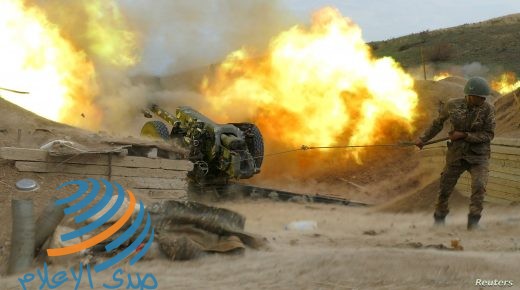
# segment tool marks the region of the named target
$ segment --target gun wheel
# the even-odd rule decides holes
[[[259,129],[253,124],[251,128],[251,132],[253,133],[253,144],[252,153],[254,159],[255,157],[255,163],[258,169],[259,168],[260,168],[263,161],[264,149],[264,144],[262,135]]]
[[[149,121],[144,124],[141,130],[140,135],[154,138],[161,138],[165,140],[169,140],[170,138],[169,131],[167,127],[163,122],[159,121]]]

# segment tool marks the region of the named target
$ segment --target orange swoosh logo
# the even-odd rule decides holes
[[[115,223],[113,225],[97,235],[89,239],[77,244],[61,248],[48,249],[47,252],[48,256],[62,256],[70,254],[79,252],[83,250],[96,245],[105,240],[111,236],[123,227],[125,223],[129,220],[133,213],[135,207],[136,201],[134,196],[131,191],[127,190],[129,198],[129,205],[123,216]]]

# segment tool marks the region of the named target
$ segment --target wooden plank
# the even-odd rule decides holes
[[[518,188],[520,191],[520,180],[516,180],[504,179],[496,176],[502,174],[497,172],[490,171],[489,175],[488,182],[499,184],[501,184],[515,188]],[[469,173],[465,173],[460,177],[463,178],[467,178],[469,179],[470,177]]]
[[[178,179],[166,179],[162,178],[144,177],[135,177],[133,178],[127,178],[128,182],[132,187],[142,189],[187,189],[188,185],[188,182],[186,178]]]
[[[160,158],[156,159],[152,159],[143,157],[131,156],[127,156],[123,158],[118,158],[117,156],[112,158],[112,165],[114,166],[142,168],[142,167],[156,169],[162,169],[175,170],[188,171],[193,169],[193,165],[190,161],[186,160],[180,160],[164,159]]]
[[[139,189],[139,192],[144,194],[148,194],[149,197],[159,199],[186,199],[187,197],[187,191],[185,190],[169,190],[149,189]]]
[[[171,170],[148,168],[132,168],[126,167],[112,166],[111,175],[116,176],[142,177],[148,177],[171,178],[184,178],[186,175],[186,171]],[[87,167],[92,165],[86,165]]]
[[[47,151],[36,149],[19,148],[9,147],[0,147],[0,158],[9,160],[26,161],[42,161],[56,163],[78,164],[95,165],[107,165],[111,162],[113,166],[129,167],[136,168],[150,168],[188,171],[193,169],[193,164],[187,160],[176,160],[159,158],[155,159],[133,156],[119,156],[113,155],[110,162],[108,154],[84,154],[69,156],[49,156]]]
[[[490,165],[494,165],[496,166],[513,168],[520,169],[520,161],[505,160],[493,158],[491,158],[490,161]]]
[[[0,147],[0,158],[8,160],[32,161],[46,161],[47,155],[48,157],[48,152],[43,150],[35,149],[22,148],[10,147]]]
[[[186,175],[186,171],[169,170],[145,168],[130,168],[126,167],[112,166],[110,171],[108,166],[98,165],[61,164],[57,163],[22,161],[16,161],[15,166],[19,171],[28,172],[39,172],[81,174],[109,176],[109,172],[111,176],[149,177],[174,178],[184,178]]]
[[[176,160],[159,158],[158,160],[160,165],[159,164],[159,168],[173,170],[178,170],[189,171],[193,170],[193,164],[191,161],[187,160]],[[136,158],[138,157],[133,157]]]
[[[489,174],[490,177],[494,177],[502,180],[500,181],[503,182],[510,181],[511,184],[516,184],[514,185],[520,187],[520,177],[516,175],[512,174],[505,173],[493,171],[490,171]]]
[[[150,148],[154,147],[163,150],[176,153],[182,154],[186,154],[186,149],[179,148],[161,139],[140,138],[132,137],[121,138],[117,137],[109,136],[104,136],[99,139],[100,142],[112,145],[114,144],[121,145],[131,145],[134,147],[150,147]]]
[[[511,200],[498,197],[487,195],[486,195],[484,200],[487,202],[495,203],[496,204],[509,205],[513,203],[515,201],[511,201]]]
[[[490,166],[489,167],[490,171],[494,171],[503,173],[515,175],[517,176],[517,180],[520,180],[520,168],[517,168],[505,166],[501,166],[491,162]]]
[[[520,201],[520,195],[504,192],[497,190],[489,190],[486,194],[485,200],[499,199],[511,201]],[[468,199],[471,195],[471,191],[469,185],[460,183],[458,183],[455,188],[458,191],[464,196],[468,197]]]
[[[506,147],[500,146],[500,148],[495,147],[491,149],[491,158],[495,159],[506,160],[516,161],[520,161],[520,152],[520,148],[510,147]],[[431,150],[419,151],[417,154],[421,157],[425,157],[423,158],[430,157],[441,156],[445,156],[447,150],[433,149],[435,150]],[[519,150],[517,153],[511,149]]]
[[[502,146],[492,145],[491,148],[491,152],[504,154],[515,155],[520,156],[520,147],[512,147]]]
[[[499,191],[516,195],[520,198],[520,188],[517,188],[509,186],[488,181],[488,183],[485,189],[489,192],[495,191],[495,190]],[[460,183],[466,185],[469,189],[471,186],[471,180],[468,178],[463,177],[463,178],[458,179]]]
[[[491,143],[491,150],[496,152],[509,154],[520,155],[520,139],[512,138],[495,138]],[[446,144],[441,146],[430,146],[424,147],[423,151],[437,151],[447,150]]]
[[[108,175],[109,171],[107,166],[91,165],[64,164],[58,165],[57,163],[35,162],[20,161],[16,161],[15,166],[19,171],[26,172],[41,172],[74,174],[80,174],[103,175]]]
[[[186,191],[188,187],[188,182],[186,178],[174,179],[166,178],[144,177],[130,177],[112,176],[111,181],[117,182],[126,187],[138,190],[171,190],[175,191],[178,190],[182,191]],[[51,177],[61,176],[61,177],[70,175],[70,179],[79,178],[89,178],[100,179],[102,178],[107,179],[107,176],[101,175],[82,174],[80,175],[76,174],[50,173],[41,173],[42,176],[46,176]]]
[[[518,138],[505,138],[497,137],[493,139],[491,143],[493,145],[500,145],[507,146],[520,147],[520,139]]]
[[[501,159],[514,160],[520,160],[520,147],[514,147],[500,146],[492,145],[491,150],[492,158],[494,154],[497,158]],[[417,152],[418,155],[427,157],[428,156],[445,155],[447,151],[447,148],[437,148],[427,149]]]
[[[503,160],[518,161],[516,162],[520,161],[520,155],[504,154],[493,152],[491,152],[491,158],[496,159]]]
[[[513,202],[517,201],[515,197],[508,197],[507,193],[496,192],[496,191],[491,193],[489,192],[487,193],[484,200],[488,202],[491,202],[501,204],[510,204]],[[470,198],[471,194],[471,192],[467,186],[467,185],[458,184],[455,188],[460,194],[468,198]]]

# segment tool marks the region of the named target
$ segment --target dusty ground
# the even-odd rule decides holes
[[[173,263],[166,261],[140,262],[137,267],[122,266],[127,272],[152,273],[156,278],[160,289],[478,289],[475,285],[476,279],[487,279],[512,280],[516,285],[509,289],[520,289],[520,270],[517,266],[520,258],[520,212],[518,207],[501,207],[488,205],[482,223],[483,229],[477,232],[466,232],[465,227],[466,206],[460,207],[452,212],[444,229],[432,228],[431,212],[407,214],[379,213],[372,209],[312,204],[278,203],[267,201],[237,201],[217,204],[238,211],[247,217],[246,227],[248,231],[263,235],[269,241],[268,248],[260,250],[248,249],[243,256],[208,256],[195,261]],[[285,224],[298,220],[317,220],[318,228],[312,231],[289,231],[284,229]],[[103,289],[102,283],[114,284],[111,270],[93,276],[95,289]],[[19,289],[18,276],[2,278],[2,289]],[[441,250],[434,247],[441,244],[450,247],[451,240],[459,239],[464,251]],[[52,267],[48,270],[52,274],[63,269]],[[36,289],[40,282],[31,284],[31,289]],[[87,282],[79,289],[90,289]],[[67,282],[68,286],[72,289],[73,282]]]
[[[491,280],[511,280],[514,285],[508,289],[520,289],[520,215],[519,206],[502,206],[486,204],[481,231],[467,232],[465,228],[468,200],[456,194],[452,197],[453,210],[444,228],[433,228],[431,216],[439,170],[417,161],[412,150],[381,160],[380,166],[360,168],[356,175],[338,171],[318,181],[303,181],[299,184],[284,184],[282,189],[318,190],[378,205],[370,208],[359,208],[314,204],[280,203],[263,200],[256,201],[244,200],[214,204],[240,212],[247,218],[246,230],[267,238],[268,247],[258,250],[247,249],[244,255],[236,256],[215,255],[188,262],[144,261],[135,266],[123,265],[124,273],[154,274],[159,284],[158,289],[480,289],[475,285],[476,279]],[[17,129],[22,129],[21,146],[35,148],[52,139],[66,137],[81,142],[95,141],[99,135],[42,120],[5,103],[0,99],[0,146],[17,146]],[[41,190],[31,196],[35,200],[37,216],[50,196],[55,195],[55,187],[68,179],[64,176],[53,176],[19,173],[8,163],[1,163],[0,171],[0,275],[5,273],[11,227],[10,205],[14,182],[22,177],[34,178],[40,182]],[[458,84],[420,82],[416,88],[422,92],[421,110],[427,120],[436,111],[438,102],[458,94],[463,89]],[[509,121],[500,127],[504,135],[517,136],[517,107],[508,105],[510,99],[504,99],[499,117]],[[310,231],[289,231],[284,229],[286,224],[299,220],[312,220],[318,223],[317,229]],[[112,275],[113,269],[99,274],[94,274],[94,289],[103,289],[103,283],[113,284]],[[0,289],[21,289],[17,279],[22,276],[1,276]],[[460,241],[464,251],[449,250],[452,240]],[[69,281],[58,289],[74,289],[73,281]],[[63,269],[52,265],[48,271],[51,275]],[[38,289],[40,282],[34,282],[26,289]],[[91,289],[85,279],[79,289]]]

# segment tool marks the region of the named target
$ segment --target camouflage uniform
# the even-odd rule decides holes
[[[465,98],[450,99],[443,107],[438,116],[420,139],[424,142],[429,140],[439,133],[442,129],[445,121],[449,120],[451,124],[451,131],[459,131],[467,133],[466,138],[448,142],[448,150],[446,156],[446,165],[441,175],[440,184],[440,190],[434,216],[437,218],[444,218],[449,212],[448,203],[449,197],[453,190],[461,174],[466,170],[470,172],[471,176],[471,200],[469,208],[469,215],[480,218],[483,207],[482,205],[485,195],[489,169],[490,143],[494,136],[495,124],[495,120],[494,107],[485,101],[481,106],[475,106],[469,105]]]

